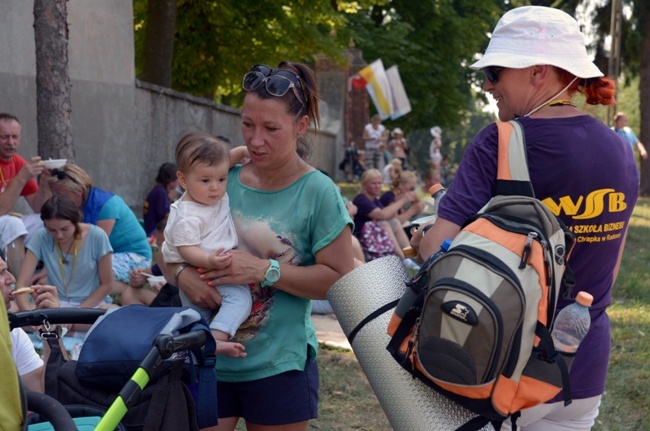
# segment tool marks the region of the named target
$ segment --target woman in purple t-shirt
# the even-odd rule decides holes
[[[156,184],[147,197],[143,206],[143,218],[145,231],[149,237],[156,232],[156,227],[161,220],[166,217],[169,213],[172,200],[172,193],[176,197],[176,189],[178,182],[176,174],[177,168],[174,163],[165,163],[160,166],[156,180]]]
[[[564,12],[546,7],[531,6],[513,9],[505,14],[498,23],[486,52],[481,59],[470,67],[484,72],[487,77],[482,88],[496,99],[501,122],[518,118],[524,129],[530,175],[535,194],[576,234],[576,243],[569,261],[577,279],[574,291],[588,291],[595,299],[590,311],[592,321],[590,331],[579,347],[570,374],[573,403],[565,407],[560,395],[549,403],[523,410],[518,423],[523,430],[589,430],[594,423],[604,388],[610,350],[610,328],[606,308],[611,302],[611,291],[619,266],[629,220],[637,199],[639,178],[629,146],[603,123],[581,112],[571,100],[576,93],[584,94],[587,103],[608,105],[614,102],[615,85],[589,60],[577,22]],[[497,128],[493,123],[479,132],[467,149],[456,176],[439,208],[439,218],[424,237],[415,235],[412,243],[424,260],[438,250],[443,240],[455,236],[466,219],[477,212],[494,194],[496,181],[497,151]],[[559,310],[568,304],[561,300],[558,305]],[[508,420],[501,429],[510,429]]]
[[[361,192],[353,200],[353,204],[357,206],[357,212],[354,217],[354,235],[359,238],[367,261],[382,257],[382,250],[386,251],[383,255],[394,254],[403,259],[403,264],[412,266],[413,262],[409,259],[405,259],[402,249],[408,246],[408,239],[399,222],[396,218],[398,212],[405,204],[418,202],[418,198],[412,190],[405,193],[391,203],[385,206],[380,202],[379,197],[382,191],[382,175],[377,169],[367,169],[361,177]],[[390,250],[382,244],[372,244],[376,242],[388,242],[393,242],[394,248]]]

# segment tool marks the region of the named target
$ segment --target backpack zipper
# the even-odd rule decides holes
[[[555,278],[553,262],[553,252],[550,246],[550,242],[539,226],[517,217],[491,214],[485,214],[484,217],[501,229],[512,232],[527,235],[526,244],[522,253],[522,262],[519,268],[522,269],[526,266],[522,266],[524,262],[528,262],[532,248],[532,240],[539,241],[543,251],[545,270],[547,279],[546,284],[550,291],[548,296],[547,313],[548,326],[550,329],[555,313],[556,293]],[[513,226],[514,222],[518,226]],[[529,249],[526,247],[530,245]]]

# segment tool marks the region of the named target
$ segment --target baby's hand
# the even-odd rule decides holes
[[[210,267],[218,270],[227,268],[230,264],[232,260],[232,256],[228,253],[222,253],[219,249],[214,253],[209,256]]]

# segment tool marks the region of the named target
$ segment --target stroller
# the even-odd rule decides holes
[[[345,154],[344,158],[340,163],[338,167],[346,174],[346,181],[354,181],[358,180],[365,170],[364,166],[362,164],[359,159],[360,152],[356,148],[355,144],[353,143],[345,148]]]
[[[214,341],[204,320],[194,310],[180,307],[151,308],[136,305],[117,308],[109,311],[94,309],[49,309],[9,314],[10,327],[42,326],[41,337],[51,351],[45,367],[45,394],[25,393],[23,406],[37,414],[24,415],[24,430],[35,431],[47,430],[64,431],[92,430],[97,431],[161,431],[184,430],[193,431],[203,427],[216,425],[216,374],[214,370]],[[78,361],[66,360],[54,325],[64,323],[89,324],[93,322]],[[197,407],[204,397],[211,406],[200,411]],[[130,349],[124,358],[115,356]],[[115,384],[124,380],[124,384],[116,389]],[[136,353],[141,355],[136,362],[133,357]]]

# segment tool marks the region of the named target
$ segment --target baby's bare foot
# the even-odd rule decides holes
[[[248,355],[244,352],[245,348],[242,344],[236,342],[224,341],[217,341],[216,350],[216,355],[224,355],[235,358],[242,358]]]

